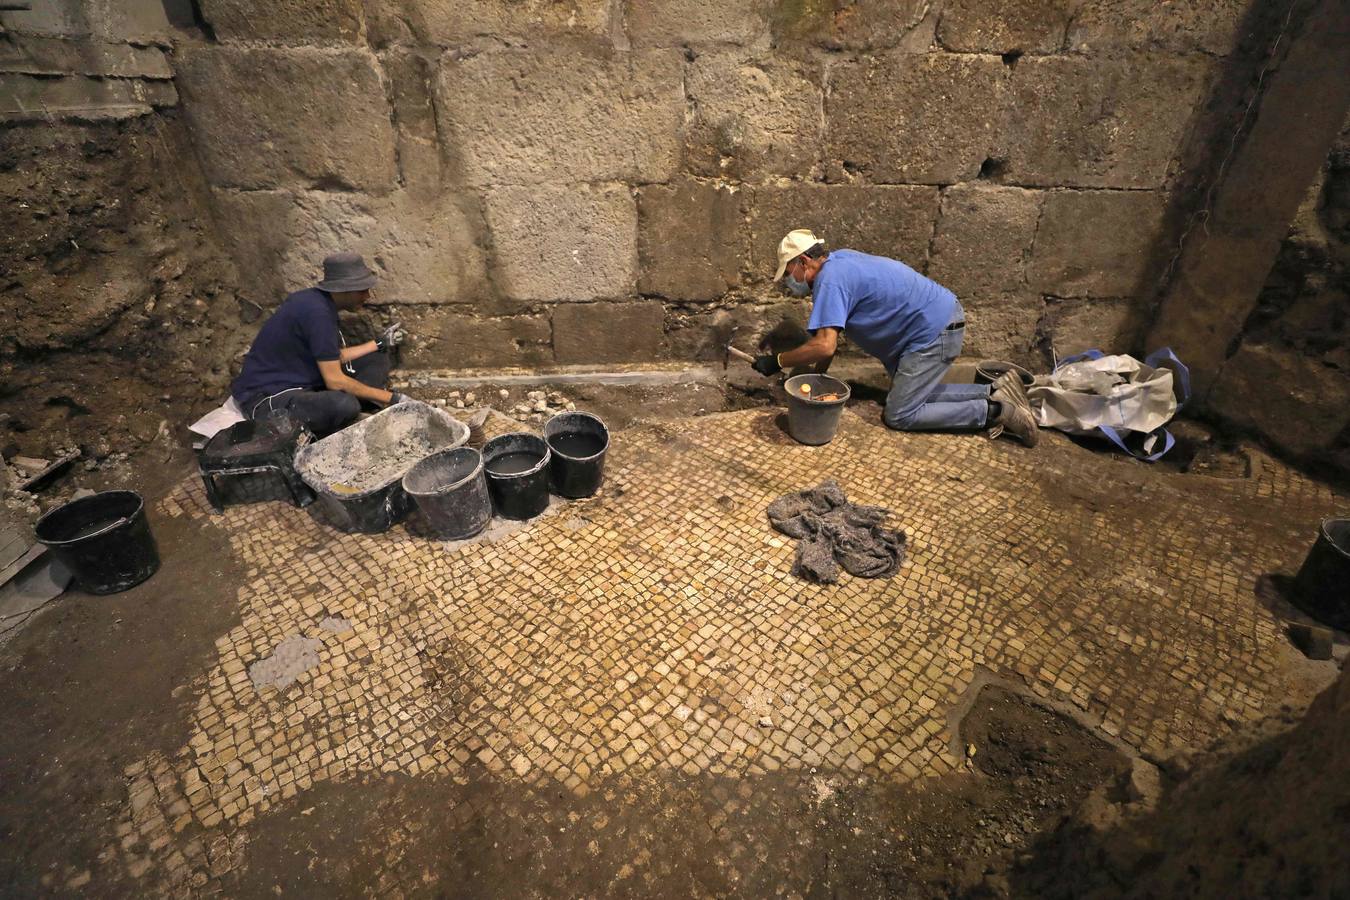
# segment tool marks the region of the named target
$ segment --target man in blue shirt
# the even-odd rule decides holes
[[[992,385],[944,384],[941,380],[962,349],[965,321],[963,307],[952,292],[898,261],[844,249],[826,253],[823,242],[807,229],[790,232],[779,245],[779,267],[774,280],[784,279],[787,290],[797,296],[813,295],[813,303],[808,328],[813,337],[795,350],[757,357],[753,368],[768,377],[786,368],[816,365],[821,372],[835,354],[839,331],[882,363],[893,380],[882,417],[888,428],[908,431],[977,431],[989,426],[1034,447],[1039,435],[1019,379],[1013,374]]]
[[[323,260],[324,279],[316,287],[290,294],[261,328],[243,362],[241,373],[232,383],[231,393],[245,415],[258,420],[283,412],[302,423],[321,438],[350,424],[360,413],[362,399],[386,407],[407,398],[385,389],[391,361],[385,351],[403,340],[404,333],[399,325],[390,326],[378,339],[347,348],[340,332],[338,310],[358,310],[369,297],[377,279],[357,253],[337,253]]]

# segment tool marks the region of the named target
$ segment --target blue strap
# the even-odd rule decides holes
[[[1179,409],[1191,398],[1191,390],[1188,366],[1182,363],[1168,346],[1154,351],[1144,360],[1145,364],[1155,368],[1166,367],[1174,372],[1174,393]]]
[[[1151,435],[1160,435],[1163,439],[1163,448],[1151,454],[1145,454],[1142,450],[1136,451],[1128,445],[1117,430],[1109,426],[1101,425],[1097,427],[1102,436],[1123,451],[1135,458],[1150,462],[1155,462],[1172,449],[1175,444],[1175,438],[1164,428],[1160,428],[1151,433]]]
[[[1096,349],[1090,349],[1078,354],[1070,356],[1060,360],[1055,367],[1055,371],[1069,364],[1087,360],[1094,360],[1102,358],[1105,354],[1101,351]]]

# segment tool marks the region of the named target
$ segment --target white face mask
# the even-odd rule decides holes
[[[798,280],[789,273],[785,273],[785,284],[788,291],[793,297],[803,297],[808,296],[811,292],[811,283]]]

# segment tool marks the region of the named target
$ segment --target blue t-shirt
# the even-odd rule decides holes
[[[893,374],[902,355],[929,346],[950,322],[955,309],[956,297],[952,292],[899,261],[845,249],[831,251],[812,285],[813,304],[808,328],[813,332],[826,327],[841,328],[850,340],[882,362],[888,372]]]
[[[232,394],[246,414],[258,400],[289,388],[323,389],[324,383],[317,362],[340,359],[340,339],[338,313],[335,303],[327,293],[312,288],[290,294],[262,327],[244,359],[241,372],[231,386]]]

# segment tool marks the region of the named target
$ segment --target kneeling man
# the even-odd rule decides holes
[[[242,371],[232,384],[231,393],[245,415],[258,420],[282,412],[302,423],[321,438],[351,424],[360,414],[362,399],[384,407],[404,401],[404,396],[384,389],[392,365],[386,350],[402,341],[404,334],[398,325],[391,326],[375,340],[348,348],[340,333],[338,310],[358,310],[368,299],[377,279],[357,253],[338,253],[323,260],[324,280],[313,288],[291,293],[263,325],[243,361]]]
[[[1039,434],[1023,389],[1015,375],[1005,376],[994,385],[944,384],[942,378],[962,350],[965,324],[964,311],[955,294],[901,262],[845,249],[827,252],[822,241],[807,229],[791,231],[780,243],[778,268],[774,281],[784,279],[788,292],[796,296],[813,295],[808,329],[813,337],[795,350],[757,357],[753,368],[767,376],[790,368],[816,365],[821,372],[835,354],[839,331],[882,363],[893,380],[882,417],[888,428],[908,431],[976,431],[992,426],[1034,447]]]

